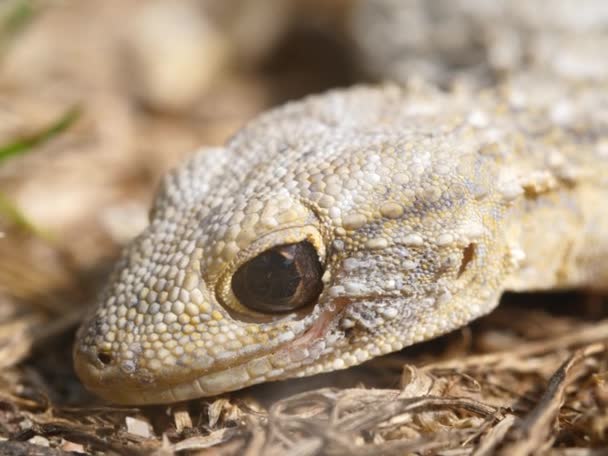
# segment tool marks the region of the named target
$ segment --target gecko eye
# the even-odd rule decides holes
[[[308,242],[304,241],[299,243],[280,245],[263,252],[240,267],[232,277],[232,291],[242,305],[259,312],[287,312],[313,303],[322,291],[322,279],[323,269],[314,247]]]

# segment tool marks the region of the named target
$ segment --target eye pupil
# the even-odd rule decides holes
[[[265,251],[246,263],[237,270],[232,279],[232,288],[235,295],[242,305],[261,312],[283,312],[290,311],[314,302],[322,290],[321,276],[323,271],[315,249],[309,242],[304,241],[299,243],[280,245]]]
[[[294,295],[301,281],[301,277],[293,258],[292,252],[294,249],[294,245],[286,245],[270,250],[263,253],[249,262],[247,271],[250,290],[254,295],[267,298],[273,300],[288,298]]]

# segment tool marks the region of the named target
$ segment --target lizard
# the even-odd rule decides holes
[[[406,84],[360,85],[308,97],[268,111],[245,125],[224,147],[204,148],[164,178],[152,207],[149,227],[126,248],[98,302],[78,331],[73,353],[76,371],[89,390],[113,402],[128,404],[167,403],[215,395],[262,382],[305,376],[346,368],[452,331],[493,310],[504,292],[582,287],[605,291],[608,284],[608,211],[604,210],[608,196],[608,88],[603,81],[580,83],[531,73],[521,74],[490,88],[457,87],[445,91],[416,79]]]

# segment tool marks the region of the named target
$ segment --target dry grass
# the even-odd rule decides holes
[[[84,391],[71,369],[72,334],[85,308],[90,305],[122,243],[141,228],[157,177],[200,144],[218,144],[257,112],[286,99],[350,82],[351,72],[338,41],[306,29],[293,34],[258,70],[229,68],[197,99],[197,108],[177,113],[150,110],[135,99],[119,57],[125,27],[138,2],[122,0],[50,2],[30,1],[12,21],[9,35],[0,33],[0,146],[39,137],[73,106],[79,106],[81,115],[69,128],[0,163],[0,194],[12,207],[0,213],[0,386],[0,454],[51,454],[82,452],[94,454],[219,454],[310,455],[441,454],[445,455],[536,454],[592,455],[608,453],[608,306],[599,296],[582,294],[509,296],[497,311],[463,330],[349,370],[310,378],[257,386],[233,394],[166,407],[118,408],[101,402]],[[9,0],[22,8],[20,0]]]

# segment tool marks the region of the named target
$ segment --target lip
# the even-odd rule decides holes
[[[191,375],[184,381],[175,381],[175,378],[163,378],[164,386],[157,379],[136,373],[126,374],[113,364],[100,368],[88,361],[91,354],[76,348],[74,352],[74,364],[77,374],[88,389],[108,401],[127,405],[164,404],[211,396],[239,389],[266,381],[277,380],[287,377],[289,372],[303,365],[309,365],[320,358],[325,345],[324,336],[349,302],[345,297],[332,300],[332,305],[328,306],[305,332],[290,341],[282,343],[271,351],[247,360],[242,358],[231,361],[233,366],[215,371],[199,372],[195,375]]]
[[[78,375],[89,390],[102,398],[115,403],[125,405],[139,405],[172,403],[196,398],[216,395],[232,389],[236,389],[266,380],[261,377],[257,382],[252,380],[244,365],[204,374],[192,380],[174,384],[169,384],[162,386],[154,383],[134,385],[126,385],[118,379],[110,385],[99,376],[100,370],[78,358],[74,364]],[[104,368],[104,377],[112,377],[112,371],[119,372],[115,365]],[[122,371],[119,375],[124,378]]]

